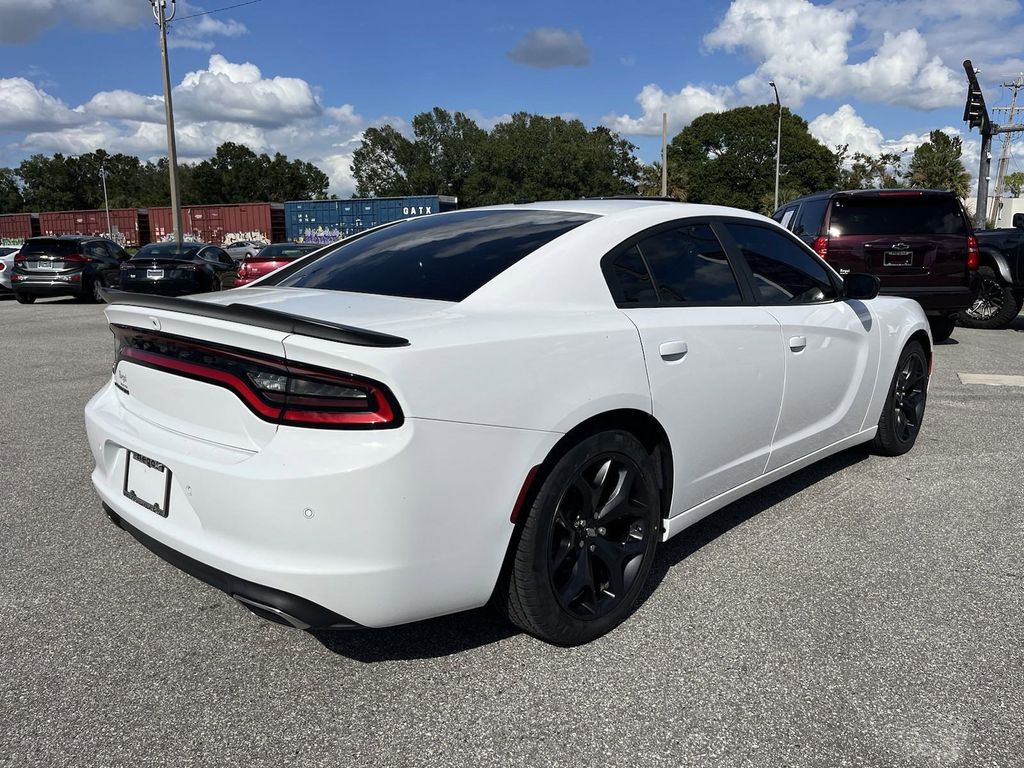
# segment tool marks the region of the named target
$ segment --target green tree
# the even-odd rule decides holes
[[[5,167],[0,169],[0,214],[22,212],[24,208],[24,200],[22,196],[17,173],[15,169]]]
[[[353,154],[352,171],[356,186],[356,196],[404,196],[414,194],[410,177],[418,173],[416,165],[423,160],[414,143],[390,125],[369,128],[365,131],[361,145]]]
[[[903,186],[902,178],[904,174],[902,167],[902,159],[900,153],[881,153],[875,156],[860,152],[854,153],[847,163],[849,145],[843,145],[836,148],[839,170],[839,187],[843,189],[891,189]]]
[[[1004,183],[1006,188],[1013,197],[1019,197],[1024,189],[1024,172],[1017,171],[1013,173],[1006,175],[1004,179]]]
[[[774,105],[760,105],[701,115],[674,137],[668,148],[670,184],[686,190],[686,199],[693,202],[727,205],[770,213],[773,205],[778,111]],[[837,156],[809,133],[806,121],[783,107],[780,176],[780,203],[797,196],[835,187],[839,180]]]
[[[969,175],[961,160],[962,152],[962,141],[960,137],[951,136],[939,130],[932,130],[929,136],[929,140],[916,149],[909,164],[907,176],[914,187],[950,190],[963,199],[969,193]]]

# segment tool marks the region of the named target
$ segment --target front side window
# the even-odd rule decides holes
[[[656,284],[659,300],[664,303],[739,304],[742,300],[740,290],[723,248],[709,225],[700,223],[664,230],[640,241],[638,246],[650,270]]]
[[[517,262],[546,244],[595,217],[589,214],[527,209],[469,210],[407,220],[345,242],[297,271],[283,276],[277,284],[282,287],[308,288],[459,302]]]
[[[755,284],[761,303],[778,305],[812,303],[835,300],[836,290],[825,267],[802,247],[787,236],[763,226],[733,223],[726,223],[726,228],[736,242],[753,274]]]

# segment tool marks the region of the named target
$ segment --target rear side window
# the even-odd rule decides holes
[[[298,271],[283,278],[277,285],[459,302],[527,255],[587,221],[594,219],[593,215],[553,211],[521,210],[468,210],[443,215],[427,216],[395,224],[341,245]]]
[[[610,287],[617,303],[621,305],[657,303],[657,293],[649,273],[637,246],[633,246],[617,256],[611,264]]]
[[[815,237],[820,234],[822,221],[829,201],[828,197],[805,201],[800,208],[799,214],[794,225],[788,228],[796,234]]]
[[[829,221],[829,236],[856,235],[928,235],[941,234],[966,236],[968,234],[961,208],[957,200],[951,196],[941,195],[901,195],[851,196],[834,198]]]
[[[739,287],[722,247],[708,224],[694,224],[663,231],[641,241],[638,246],[656,282],[659,300],[664,303],[737,304],[742,302]]]
[[[727,230],[736,242],[753,274],[756,289],[762,304],[802,304],[833,300],[836,296],[836,291],[826,269],[810,254],[784,234],[760,226],[731,223],[726,223]]]

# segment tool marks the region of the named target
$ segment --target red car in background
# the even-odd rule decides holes
[[[285,265],[322,247],[322,245],[287,242],[267,245],[254,256],[246,256],[241,263],[235,287],[244,286],[265,275]]]

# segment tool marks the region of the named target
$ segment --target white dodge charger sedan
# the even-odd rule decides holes
[[[456,211],[385,225],[311,254],[245,288],[184,299],[108,292],[107,318],[116,341],[113,376],[85,408],[88,436],[96,464],[92,479],[109,517],[165,560],[229,594],[265,618],[303,628],[382,627],[474,608],[494,600],[517,626],[538,637],[564,645],[586,642],[610,630],[632,612],[659,544],[719,508],[825,456],[866,441],[889,456],[910,450],[922,424],[932,355],[927,319],[914,300],[877,296],[877,279],[863,274],[842,278],[800,241],[767,218],[740,210],[648,200],[611,199],[512,205]]]

